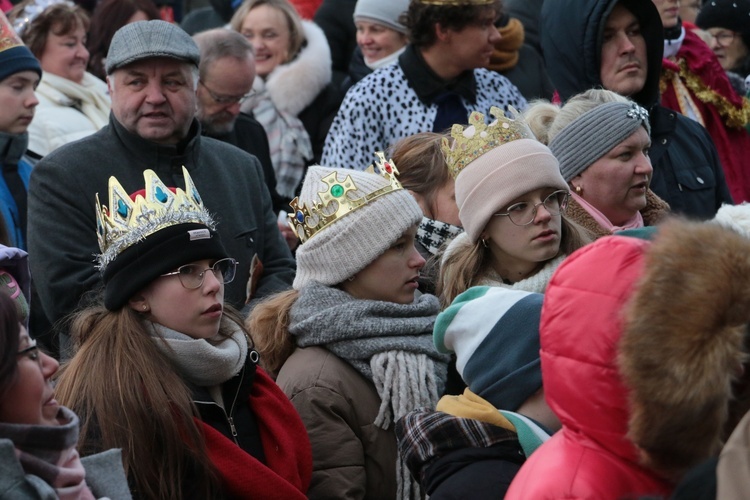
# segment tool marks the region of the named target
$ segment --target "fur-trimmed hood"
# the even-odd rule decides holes
[[[743,346],[750,317],[750,240],[718,225],[674,220],[663,225],[648,252],[644,272],[626,310],[626,324],[620,346],[619,365],[625,383],[631,389],[628,437],[640,448],[645,464],[676,477],[718,450],[732,398],[732,383],[740,373],[745,357]]]
[[[714,224],[672,220],[663,223],[653,243],[622,236],[606,236],[572,254],[555,272],[545,295],[540,327],[542,369],[546,400],[563,424],[563,430],[576,441],[614,456],[633,471],[639,470],[666,485],[718,450],[732,399],[732,383],[740,373],[745,356],[743,345],[750,316],[750,239]]]
[[[267,77],[265,81],[260,77],[256,77],[253,87],[257,93],[267,89],[269,95],[276,108],[296,116],[312,103],[324,88],[330,83],[332,78],[331,59],[331,52],[325,35],[321,28],[310,21],[301,20],[306,42],[295,59],[274,69]]]

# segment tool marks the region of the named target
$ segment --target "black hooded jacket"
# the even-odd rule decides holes
[[[541,42],[549,76],[563,100],[592,88],[601,88],[600,65],[605,23],[615,5],[620,3],[637,17],[647,48],[647,78],[642,90],[629,97],[650,111],[652,145],[650,155],[654,171],[650,189],[670,204],[672,211],[703,219],[711,218],[722,203],[732,203],[716,149],[707,131],[698,123],[659,105],[659,82],[663,49],[663,30],[658,11],[650,0],[555,0],[545,2],[542,9],[541,24]]]

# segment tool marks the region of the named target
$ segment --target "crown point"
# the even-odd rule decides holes
[[[452,146],[447,140],[443,140],[442,149],[450,172],[455,179],[465,167],[488,151],[504,144],[523,138],[534,138],[533,134],[524,121],[507,118],[501,109],[494,106],[490,108],[490,114],[497,119],[487,126],[484,115],[476,111],[472,112],[469,118],[469,125],[465,127],[455,123],[451,130]]]

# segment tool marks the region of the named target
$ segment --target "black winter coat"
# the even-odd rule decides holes
[[[600,75],[600,60],[604,26],[614,6],[620,2],[637,17],[646,42],[648,75],[643,89],[629,97],[650,111],[652,134],[651,160],[654,170],[651,188],[657,195],[669,203],[673,211],[701,219],[712,218],[722,203],[733,203],[727,187],[717,152],[708,132],[693,120],[662,107],[659,103],[659,83],[663,50],[663,30],[658,11],[650,0],[556,0],[543,3],[541,22],[541,42],[549,76],[563,100],[589,89],[602,86]]]

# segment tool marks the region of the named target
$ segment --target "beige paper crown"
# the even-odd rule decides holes
[[[98,267],[101,271],[118,256],[121,252],[150,235],[166,227],[186,223],[201,223],[215,231],[215,222],[206,208],[186,168],[182,166],[185,183],[185,190],[178,188],[173,190],[167,187],[151,169],[143,171],[145,183],[145,195],[137,194],[133,200],[115,177],[111,176],[109,180],[109,207],[100,204],[98,192],[96,196],[97,218],[97,235],[101,254],[97,256]]]
[[[371,165],[365,172],[379,175],[388,181],[387,185],[377,190],[355,199],[349,199],[348,193],[355,192],[357,188],[351,176],[347,175],[345,179],[339,180],[335,171],[321,179],[328,187],[327,191],[318,192],[318,201],[312,201],[308,207],[306,203],[300,204],[297,196],[289,203],[294,212],[288,214],[289,220],[302,244],[317,233],[337,220],[381,196],[403,188],[401,184],[396,177],[399,173],[392,161],[386,161],[383,151],[374,153],[378,159],[375,163],[379,172],[375,172]]]
[[[511,107],[511,111],[517,118],[515,120],[505,116],[502,110],[493,106],[490,110],[490,114],[497,119],[489,125],[485,125],[485,115],[474,110],[469,117],[469,125],[465,128],[458,124],[454,124],[451,130],[452,143],[447,137],[443,138],[441,148],[445,157],[449,170],[454,178],[470,163],[490,150],[515,140],[527,138],[535,139],[534,135],[523,120],[518,119],[518,112]]]

